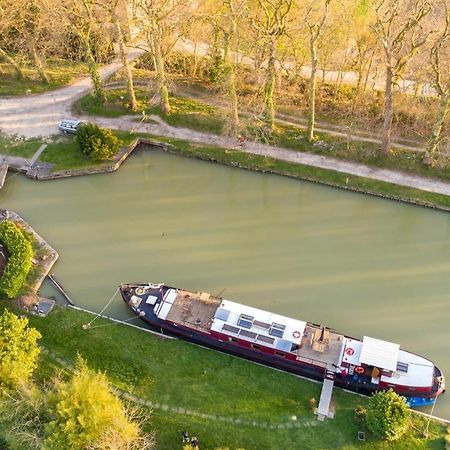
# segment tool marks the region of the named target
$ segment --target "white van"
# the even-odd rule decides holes
[[[84,123],[80,121],[75,119],[63,119],[58,126],[59,130],[65,134],[68,133],[75,134],[77,130],[77,128]]]

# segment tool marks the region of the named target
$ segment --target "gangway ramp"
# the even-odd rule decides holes
[[[333,415],[330,411],[330,407],[332,395],[334,384],[334,379],[335,375],[333,371],[327,370],[325,376],[322,388],[319,404],[317,411],[318,420],[323,421],[327,417],[333,417]]]

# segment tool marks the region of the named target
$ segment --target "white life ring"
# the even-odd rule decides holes
[[[295,339],[297,339],[301,337],[301,333],[298,331],[294,331],[292,334]]]
[[[143,289],[145,288],[139,287],[135,289],[135,293],[138,295],[140,295],[144,294],[145,290]]]

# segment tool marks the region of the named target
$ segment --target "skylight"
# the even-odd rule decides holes
[[[276,337],[281,338],[283,337],[285,328],[286,328],[285,325],[280,324],[276,323],[272,323],[272,324],[269,330],[269,334]]]
[[[238,319],[237,324],[238,326],[250,329],[251,328],[253,323],[254,317],[245,314],[241,314]]]

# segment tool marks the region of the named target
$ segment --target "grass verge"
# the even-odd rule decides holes
[[[201,348],[179,340],[165,340],[138,330],[99,319],[91,329],[83,330],[82,325],[93,319],[90,315],[66,308],[57,308],[46,318],[31,316],[30,321],[43,335],[42,344],[65,360],[73,364],[78,353],[85,357],[91,367],[104,371],[115,386],[151,401],[208,414],[267,423],[267,427],[256,427],[190,416],[182,412],[175,413],[158,408],[154,411],[151,426],[157,433],[157,449],[181,448],[180,433],[185,429],[200,438],[201,448],[210,449],[220,447],[253,449],[324,448],[365,448],[369,449],[388,448],[410,449],[421,448],[443,448],[445,427],[432,421],[430,428],[430,439],[424,440],[420,435],[425,426],[425,419],[414,415],[414,424],[409,433],[401,442],[389,445],[370,436],[365,443],[357,442],[356,433],[362,427],[355,421],[354,410],[358,404],[366,405],[366,398],[335,390],[336,418],[319,423],[309,409],[308,400],[320,395],[320,385],[221,353]],[[42,354],[44,372],[41,377],[51,376],[53,363],[48,355]],[[281,424],[292,424],[287,428],[277,428]]]
[[[25,158],[31,158],[38,149],[43,142],[42,140],[38,139],[33,139],[11,138],[0,134],[0,154],[14,156],[19,156]]]
[[[87,69],[85,63],[76,62],[60,59],[49,59],[46,63],[45,69],[50,81],[47,85],[40,80],[36,69],[32,66],[27,65],[22,67],[24,77],[20,79],[17,78],[11,66],[5,63],[0,64],[0,96],[12,96],[33,93],[40,93],[52,90],[68,84],[78,77],[87,76]]]

